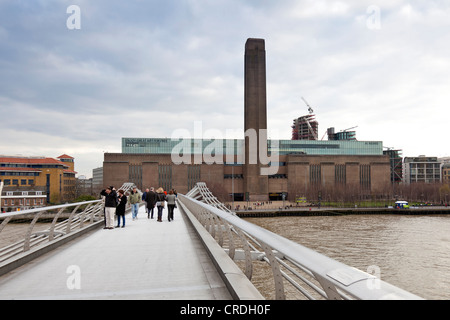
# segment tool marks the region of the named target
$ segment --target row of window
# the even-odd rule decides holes
[[[205,152],[205,150],[213,151],[218,154],[227,154],[242,155],[244,148],[244,139],[184,139],[138,138],[122,138],[122,153],[173,154],[171,153],[180,154],[180,152],[193,154],[204,153],[210,154],[212,152]],[[276,151],[282,155],[297,153],[304,153],[314,155],[322,154],[341,155],[383,155],[382,141],[358,141],[354,140],[338,141],[320,141],[298,140],[268,140],[268,151]]]
[[[8,172],[2,171],[1,173],[0,171],[0,176],[39,176],[40,173],[38,172]]]
[[[23,168],[63,168],[63,165],[59,164],[49,164],[45,165],[37,164],[22,164],[4,163],[0,163],[0,167]]]
[[[23,191],[19,193],[21,194],[20,195],[24,196],[28,196],[30,192],[28,191]],[[6,196],[14,196],[14,191],[6,191]],[[33,191],[34,195],[42,195],[42,191]],[[19,192],[16,192],[16,196],[17,194]]]
[[[3,207],[14,206],[24,206],[22,205],[31,206],[37,206],[44,205],[44,199],[42,198],[38,198],[40,199],[4,199],[3,202]]]
[[[3,181],[5,186],[14,185],[19,185],[19,181],[20,181],[20,185],[34,185],[35,183],[34,179],[4,179]],[[0,178],[0,182],[2,181]]]
[[[158,165],[158,177],[159,185],[168,190],[172,188],[172,165]],[[371,170],[370,165],[361,165],[359,174],[360,178],[360,183],[363,188],[370,188],[371,184]],[[190,188],[194,186],[196,182],[200,181],[201,173],[201,167],[197,165],[188,166],[188,184]],[[317,184],[322,183],[322,170],[321,165],[316,165],[310,165],[309,178],[310,183]],[[134,182],[137,186],[142,183],[142,166],[138,165],[130,165],[129,174],[130,181]],[[335,165],[335,183],[346,185],[346,165]],[[224,179],[243,179],[245,175],[241,174],[224,174]],[[287,174],[275,174],[268,177],[270,179],[286,179],[288,178]],[[281,166],[285,165],[285,162],[276,163]]]

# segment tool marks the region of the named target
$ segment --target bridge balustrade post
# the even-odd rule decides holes
[[[95,220],[95,216],[96,218],[97,214],[101,214],[103,210],[103,203],[101,202],[96,204],[94,210],[93,209],[91,216],[90,221],[92,224]],[[101,218],[102,217],[98,218],[101,219]]]
[[[229,257],[233,260],[234,260],[235,254],[235,248],[234,237],[231,230],[231,226],[226,222],[224,222],[228,237],[229,241],[228,247],[229,251]]]
[[[66,230],[66,234],[69,234],[71,231],[71,225],[73,218],[73,217],[75,213],[78,209],[80,205],[78,205],[71,213],[68,219],[67,224]]]
[[[86,214],[90,209],[92,207],[92,203],[90,204],[85,208],[81,214],[80,220],[79,229],[82,229],[84,221]]]
[[[7,217],[3,220],[3,221],[0,226],[0,234],[4,228],[7,224],[12,218],[11,216]]]
[[[236,231],[241,241],[244,250],[245,256],[245,274],[249,280],[251,280],[253,272],[252,258],[249,244],[243,233],[240,229],[237,229]]]
[[[52,222],[51,226],[49,230],[49,242],[53,241],[54,237],[54,231],[56,224],[57,221],[59,217],[65,209],[66,208],[61,208],[57,214],[55,216]]]
[[[40,217],[44,212],[44,210],[43,210],[36,214],[29,227],[25,236],[25,239],[23,248],[23,252],[30,250],[30,243],[31,239],[32,231],[36,223]]]
[[[314,275],[316,279],[320,284],[325,292],[327,296],[328,300],[342,300],[341,296],[338,292],[334,284],[323,277],[319,275],[315,274]]]
[[[218,242],[221,247],[223,247],[223,237],[222,222],[219,216],[214,215],[214,217],[216,224],[217,231],[219,240]]]
[[[262,247],[265,253],[265,255],[271,267],[275,285],[275,299],[278,300],[285,300],[286,298],[284,288],[283,278],[278,261],[277,261],[275,256],[273,253],[272,248],[270,248],[267,244],[263,243],[261,243],[261,247]]]

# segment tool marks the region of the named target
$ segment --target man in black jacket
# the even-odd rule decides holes
[[[151,219],[153,219],[154,209],[155,206],[157,201],[156,196],[156,194],[153,187],[151,187],[149,192],[147,192],[146,198],[147,206],[148,218],[150,218],[150,213],[151,215]]]
[[[111,187],[107,188],[104,190],[102,190],[100,194],[105,197],[105,229],[114,229],[114,218],[115,212],[117,205],[117,196],[115,188],[111,186]]]

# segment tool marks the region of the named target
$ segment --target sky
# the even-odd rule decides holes
[[[302,96],[313,109],[319,124],[319,140],[324,136],[328,127],[335,127],[336,131],[356,127],[356,139],[363,141],[382,141],[385,147],[401,149],[404,156],[449,156],[448,131],[450,92],[450,2],[443,0],[361,0],[339,1],[309,0],[127,0],[0,0],[0,121],[1,127],[0,154],[9,155],[57,157],[65,153],[75,158],[75,170],[81,175],[92,178],[92,169],[102,167],[104,152],[121,152],[121,137],[170,138],[175,130],[185,129],[194,134],[195,124],[201,122],[203,138],[208,138],[208,131],[235,132],[230,138],[242,138],[244,123],[244,49],[247,38],[264,38],[266,47],[268,128],[270,138],[290,140],[293,120],[309,113]]]

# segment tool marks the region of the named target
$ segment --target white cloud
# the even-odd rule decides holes
[[[257,1],[224,0],[211,2],[200,0],[178,1],[80,1],[82,30],[69,31],[65,26],[67,3],[56,1],[31,3],[6,1],[0,7],[0,112],[9,116],[2,129],[8,137],[0,143],[1,153],[57,156],[64,153],[74,156],[78,173],[90,176],[92,168],[100,166],[104,151],[115,152],[121,149],[121,137],[169,137],[176,128],[191,128],[196,120],[203,121],[203,129],[243,129],[243,66],[244,44],[248,37],[266,38],[267,63],[268,125],[281,138],[290,139],[292,119],[307,113],[302,96],[314,107],[319,123],[320,139],[328,127],[334,126],[337,131],[358,125],[357,138],[364,140],[383,140],[385,145],[404,149],[404,155],[448,155],[449,151],[439,142],[446,134],[447,107],[450,97],[447,89],[450,78],[450,46],[449,21],[450,5],[437,1],[415,2],[403,0],[375,2],[380,10],[380,28],[374,31],[367,27],[369,1]]]
[[[317,1],[310,0],[308,1],[301,1],[296,3],[290,11],[290,16],[296,18],[320,18],[329,16],[333,16],[344,15],[348,12],[349,8],[348,4],[344,2],[340,1],[327,1],[323,0]]]

